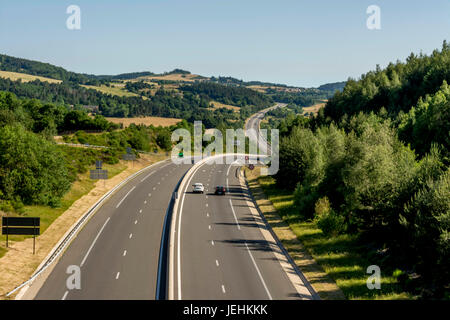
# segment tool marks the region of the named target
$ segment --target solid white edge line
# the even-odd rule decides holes
[[[241,229],[236,215],[231,199],[229,199],[229,201],[232,211],[233,215],[237,225],[238,230],[240,230]]]
[[[110,218],[109,216],[100,230],[89,248],[80,265],[80,269],[83,266],[88,256],[95,244],[103,230],[108,222],[109,222]]]
[[[149,177],[155,173],[157,171],[154,171],[150,173],[142,179],[141,178],[141,182],[143,182]]]
[[[170,240],[169,247],[170,245],[169,258],[169,300],[175,300],[174,286],[175,284],[175,273],[177,273],[178,295],[178,299],[181,300],[181,279],[180,272],[181,274],[180,259],[180,235],[181,231],[180,229],[181,223],[180,219],[186,190],[193,176],[199,168],[210,160],[222,157],[235,157],[247,155],[253,157],[259,157],[262,155],[254,154],[229,154],[225,153],[201,159],[201,162],[197,162],[194,166],[189,169],[180,185],[180,192],[183,192],[183,196],[181,202],[177,199],[175,200],[171,225]],[[177,271],[175,271],[175,256],[177,257]],[[177,231],[177,225],[176,221],[178,218],[178,232]],[[175,254],[175,246],[177,246],[177,253]],[[179,210],[180,212],[180,217],[177,217]],[[175,239],[176,237],[175,233],[178,233],[177,237],[177,241]]]
[[[186,185],[184,188],[182,200],[180,206],[180,211],[178,219],[178,228],[177,249],[177,282],[178,300],[182,300],[181,287],[181,256],[180,252],[181,234],[181,228],[182,212],[186,191],[191,182],[192,178],[194,177],[196,172],[206,163],[206,161],[200,165],[192,172]]]
[[[270,300],[274,300],[273,299],[262,276],[260,271],[248,246],[247,242],[245,240],[245,245],[253,263],[261,281]]]
[[[69,292],[70,291],[66,291],[63,296],[61,300],[65,300]]]
[[[133,186],[132,189],[129,190],[129,191],[122,199],[117,205],[116,208],[120,208],[119,207],[122,203],[127,197],[136,187],[137,186]]]
[[[52,248],[45,258],[35,270],[30,278],[6,294],[7,298],[8,297],[20,289],[20,291],[14,300],[22,300],[23,297],[34,282],[36,278],[42,274],[49,266],[53,264],[55,260],[59,259],[60,255],[78,234],[92,215],[102,206],[104,202],[108,201],[113,194],[142,173],[155,167],[166,161],[172,160],[169,158],[152,164],[132,174],[123,180],[106,193],[93,205],[75,222],[73,224]],[[52,259],[53,255],[56,257]],[[59,253],[55,253],[58,251],[59,249]]]

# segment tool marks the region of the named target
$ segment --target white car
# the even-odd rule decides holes
[[[204,187],[202,183],[196,183],[192,186],[194,187],[193,189],[193,193],[202,193],[203,195],[204,191]]]

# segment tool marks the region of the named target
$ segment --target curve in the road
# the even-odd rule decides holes
[[[310,285],[301,277],[285,256],[286,252],[280,249],[279,243],[270,237],[270,233],[265,233],[268,227],[258,214],[242,178],[239,174],[240,165],[228,164],[207,164],[212,160],[207,160],[191,169],[181,190],[182,196],[179,207],[175,209],[172,225],[176,228],[170,234],[177,237],[173,239],[171,274],[169,281],[169,299],[248,299],[252,300],[267,299],[314,299],[316,296]],[[206,194],[191,194],[190,183],[201,182],[206,186]],[[229,192],[224,196],[214,196],[214,189],[216,185],[228,186]]]

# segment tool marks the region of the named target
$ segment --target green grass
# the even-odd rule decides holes
[[[49,206],[37,205],[24,206],[24,212],[19,216],[28,217],[41,217],[41,222],[40,229],[41,235],[51,224],[56,219],[69,208],[71,207],[74,202],[90,192],[94,187],[96,181],[89,179],[89,173],[84,173],[86,174],[79,175],[79,179],[74,183],[68,193],[62,198],[60,207],[54,208]],[[108,178],[111,178],[123,171],[126,168],[125,165],[119,164],[115,165],[103,164],[103,169],[108,170]],[[7,250],[4,246],[5,246],[6,237],[4,235],[0,235],[0,258],[5,254]],[[15,235],[17,236],[9,236],[9,241],[22,241],[27,238],[32,237],[30,236]]]
[[[99,86],[87,85],[80,85],[88,89],[93,89],[105,94],[109,94],[122,97],[135,97],[140,96],[134,93],[130,92],[123,88],[115,87],[108,87],[104,85]]]
[[[396,278],[392,276],[393,269],[385,269],[381,266],[381,290],[368,290],[366,283],[367,279],[370,275],[366,273],[367,267],[371,265],[378,265],[379,263],[368,254],[369,250],[360,243],[357,236],[345,234],[334,237],[326,237],[313,221],[301,221],[293,203],[293,196],[292,192],[286,190],[282,190],[275,186],[275,180],[271,177],[260,177],[259,182],[262,188],[277,210],[280,215],[289,225],[297,237],[307,249],[316,261],[335,282],[341,289],[348,299],[411,299],[415,298],[402,289],[397,282]]]

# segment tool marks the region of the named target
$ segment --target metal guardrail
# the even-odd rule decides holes
[[[44,260],[31,277],[26,281],[11,291],[6,294],[7,298],[18,290],[31,283],[49,267],[58,257],[64,250],[74,237],[84,224],[109,197],[132,179],[153,167],[168,160],[163,160],[140,170],[127,178],[117,185],[103,196],[70,228],[62,238],[55,246],[49,254]]]

